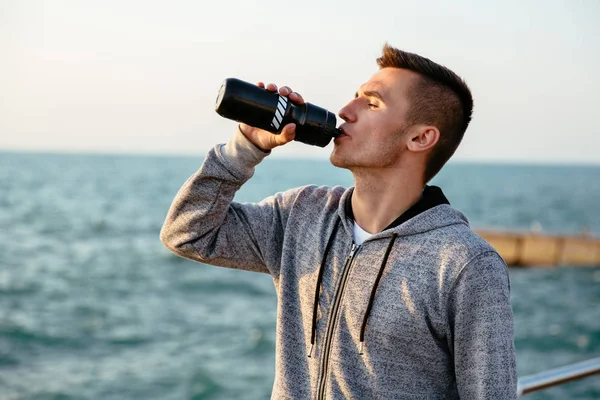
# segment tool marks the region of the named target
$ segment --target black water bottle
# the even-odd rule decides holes
[[[223,117],[245,123],[251,126],[279,134],[285,125],[292,122],[296,124],[296,131],[295,140],[304,143],[324,147],[330,142],[332,138],[337,137],[341,132],[336,126],[336,118],[334,114],[322,108],[309,103],[301,104],[295,104],[286,97],[280,95],[276,92],[272,92],[250,83],[234,78],[228,78],[221,85],[216,102],[216,112]]]

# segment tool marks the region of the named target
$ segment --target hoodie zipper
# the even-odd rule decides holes
[[[349,255],[346,260],[342,274],[341,280],[337,290],[335,299],[332,307],[327,330],[326,338],[323,349],[323,358],[321,370],[321,378],[319,386],[317,399],[324,399],[325,384],[327,375],[328,363],[331,347],[331,342],[334,330],[335,321],[339,308],[343,291],[347,281],[347,278],[349,274],[350,266],[359,247],[353,242]]]

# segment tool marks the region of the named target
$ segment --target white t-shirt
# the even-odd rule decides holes
[[[353,232],[354,240],[355,244],[360,245],[368,238],[374,235],[364,230],[355,222],[354,221],[353,228]]]

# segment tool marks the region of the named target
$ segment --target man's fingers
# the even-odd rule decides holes
[[[283,86],[279,89],[279,93],[283,96],[287,96],[294,102],[300,104],[304,104],[304,100],[302,96],[298,93],[293,91],[292,90],[289,86]]]
[[[293,91],[287,86],[283,86],[279,89],[279,93],[283,96],[288,96]]]
[[[280,95],[289,97],[294,103],[300,104],[304,104],[305,102],[303,98],[299,93],[295,92],[288,86],[283,86],[278,89],[276,85],[272,83],[265,85],[265,83],[259,81],[257,84],[258,87],[264,88],[272,92],[278,92]]]
[[[294,102],[300,104],[304,104],[305,101],[304,100],[302,96],[296,92],[291,92],[288,97]]]

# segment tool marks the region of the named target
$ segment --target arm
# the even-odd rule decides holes
[[[449,299],[449,311],[456,380],[460,399],[493,399],[497,400],[516,399],[517,381],[514,340],[513,316],[510,301],[510,286],[507,268],[504,262],[497,253],[490,251],[477,256],[464,267],[454,283]]]
[[[209,152],[200,170],[190,178],[179,191],[171,206],[160,234],[161,242],[174,253],[186,258],[214,265],[278,274],[281,248],[286,217],[284,195],[272,196],[257,204],[239,204],[232,201],[237,190],[253,175],[255,166],[274,148],[293,140],[295,133],[295,124],[288,124],[279,135],[241,124],[237,135],[226,144],[217,146]],[[283,86],[279,91],[281,95],[289,95],[294,102],[303,103],[303,97]],[[273,91],[278,89],[271,83],[266,89]]]
[[[193,260],[228,267],[268,272],[266,268],[267,263],[260,250],[258,243],[263,241],[271,245],[276,235],[281,234],[281,226],[277,221],[273,199],[266,199],[261,206],[231,203],[236,192],[253,174],[255,166],[268,154],[257,148],[239,132],[225,145],[219,145],[209,151],[203,164],[199,171],[187,180],[176,196],[170,208],[160,234],[161,242],[175,254]],[[270,232],[274,236],[265,237]],[[268,230],[263,227],[272,228]]]

